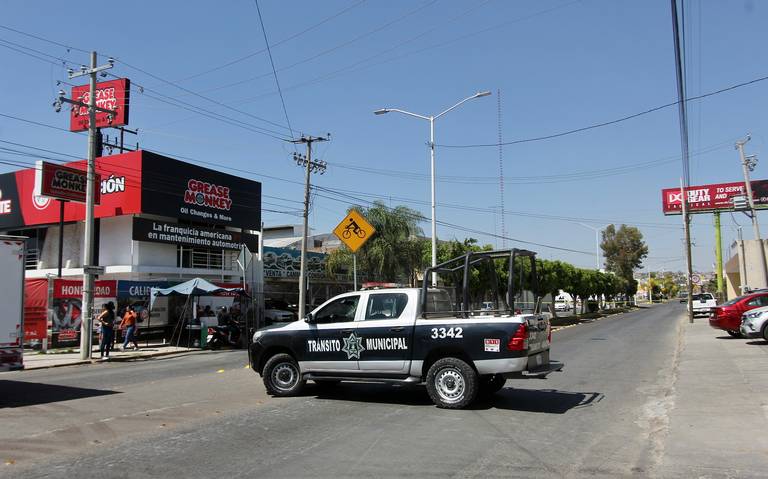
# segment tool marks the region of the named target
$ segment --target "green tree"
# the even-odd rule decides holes
[[[624,282],[623,293],[630,299],[637,291],[637,282],[633,277],[634,270],[642,266],[642,261],[648,254],[648,248],[643,240],[643,236],[639,229],[631,226],[621,225],[617,230],[615,225],[609,225],[602,233],[601,247],[604,254],[606,269],[618,275]]]
[[[648,248],[643,240],[643,236],[639,229],[635,227],[623,225],[617,230],[615,225],[610,224],[602,233],[602,238],[601,247],[604,254],[606,269],[615,273],[624,278],[631,278],[635,269],[639,268],[642,264],[642,260],[648,255]]]

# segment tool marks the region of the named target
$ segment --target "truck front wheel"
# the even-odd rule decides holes
[[[478,375],[474,369],[461,359],[450,357],[437,360],[428,370],[426,384],[429,395],[432,400],[438,407],[452,409],[460,409],[466,407],[474,401],[478,392]]]
[[[267,361],[264,367],[262,376],[265,387],[268,393],[274,396],[290,396],[297,395],[305,385],[306,381],[302,380],[298,365],[292,356],[288,354],[282,353],[273,356]]]

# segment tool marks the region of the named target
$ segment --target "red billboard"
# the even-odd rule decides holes
[[[35,189],[34,193],[35,197],[46,197],[83,203],[86,203],[86,194],[87,174],[85,169],[72,168],[42,161],[38,161],[35,170]],[[95,190],[95,203],[98,204],[100,200],[100,189],[101,177],[97,174],[95,178],[95,183],[98,187]]]
[[[733,198],[739,196],[746,196],[745,182],[738,182],[713,184],[698,186],[691,186],[685,189],[687,197],[687,208],[690,213],[703,213],[733,209]],[[662,189],[662,199],[663,211],[665,215],[682,214],[682,199],[681,188]],[[768,180],[753,180],[751,184],[753,192],[753,197],[756,209],[763,209],[768,208]]]
[[[142,151],[97,158],[95,164],[97,173],[102,178],[98,183],[100,202],[94,209],[95,218],[101,218],[141,213],[141,179]],[[7,230],[19,227],[59,223],[59,206],[56,201],[49,197],[36,195],[35,182],[36,169],[31,168],[0,175],[0,189],[3,201],[8,201],[7,208],[0,208],[0,230]],[[66,202],[64,210],[64,222],[84,221],[86,205],[74,202]],[[86,169],[86,161],[82,160],[66,164],[71,169],[82,171]]]
[[[140,150],[128,153],[96,158],[96,171],[101,177],[99,186],[100,204],[95,207],[95,218],[103,218],[144,213],[189,221],[203,225],[221,225],[253,230],[261,230],[261,183],[187,163],[149,152]],[[35,191],[35,168],[0,175],[0,232],[27,226],[55,224],[59,222],[59,204],[49,197],[37,195]],[[84,221],[85,205],[69,201],[64,208],[64,222]],[[80,172],[85,169],[85,160],[64,165]]]
[[[129,120],[129,108],[130,80],[126,78],[97,83],[96,86],[95,97],[97,107],[115,111],[115,116],[101,111],[96,111],[96,127],[100,128],[127,125]],[[70,117],[70,131],[74,132],[87,130],[89,126],[88,108],[84,106],[73,105]],[[89,85],[80,85],[72,88],[71,100],[88,104],[90,100]]]

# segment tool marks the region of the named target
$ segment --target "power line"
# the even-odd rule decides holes
[[[396,18],[382,25],[341,43],[320,52],[304,58],[277,70],[281,72],[291,69],[341,49],[387,28],[392,25],[401,21],[428,7],[438,0],[432,0],[427,3]],[[271,75],[271,73],[265,73],[239,80],[231,83],[210,88],[205,90],[207,92],[229,88],[256,80]]]
[[[623,122],[677,105],[682,101],[676,101],[655,107],[636,113],[613,120],[594,124],[553,134],[516,140],[500,143],[506,146],[510,145],[547,140],[565,136],[585,131],[603,127]],[[736,84],[697,96],[689,97],[684,100],[685,103],[709,97],[767,80],[768,76],[764,76]],[[445,148],[469,148],[492,147],[498,147],[499,143],[488,143],[486,144],[450,145],[438,144],[438,146]]]
[[[654,160],[614,167],[550,175],[519,176],[513,177],[505,176],[505,184],[543,184],[567,182],[601,178],[623,174],[679,161],[681,155],[675,155]],[[379,169],[341,163],[329,162],[330,166],[364,173],[417,181],[422,181],[429,178],[429,175],[421,173],[388,169]],[[498,183],[498,177],[486,176],[440,175],[436,178],[442,183],[463,184],[494,184]],[[703,155],[730,146],[733,141],[729,141],[713,145],[693,153],[693,155]]]
[[[267,119],[252,114],[222,103],[193,91],[178,84],[160,77],[139,67],[135,66],[120,59],[120,63],[128,67],[161,82],[174,87],[192,95],[241,114],[272,125],[281,128],[290,129],[285,126]],[[2,25],[0,25],[1,28],[33,38],[66,48],[88,53],[87,51],[68,46],[58,42],[25,32]],[[44,61],[51,63],[49,60]]]
[[[90,51],[64,44],[42,37],[22,31],[4,25],[0,25],[0,28],[10,31],[32,38],[55,45],[65,48],[68,51],[73,50],[88,54],[90,53]]]
[[[619,224],[626,223],[626,220],[613,220],[601,218],[589,218],[574,216],[551,215],[539,213],[516,211],[505,211],[505,216],[517,216],[556,221],[562,221],[572,223],[583,222],[603,224],[610,223]],[[325,187],[317,186],[313,186],[313,188],[335,194],[342,194],[351,193],[358,196],[369,197],[376,199],[390,199],[406,203],[425,206],[430,205],[426,201],[410,198],[347,190],[343,191]],[[493,209],[475,206],[446,203],[441,203],[441,207],[451,209],[483,213],[495,213]],[[665,223],[639,222],[632,222],[633,225],[653,228],[672,229],[681,229],[677,226],[671,226]]]
[[[537,246],[545,248],[588,255],[593,256],[595,253],[567,248],[541,243],[524,240],[517,238],[509,237],[457,225],[443,221],[435,221],[442,226],[448,227],[456,230],[493,237],[519,243]],[[339,195],[359,202],[361,204],[374,205],[374,203],[369,201],[358,198],[344,193],[338,192]],[[429,221],[429,219],[419,213],[411,216],[413,218],[420,221]],[[318,194],[316,196],[328,199],[333,201],[344,202],[349,201]],[[379,205],[391,211],[392,209],[381,203]]]
[[[275,81],[279,94],[287,125],[291,135],[291,140],[295,137],[289,118],[284,98],[273,59],[262,17],[259,5],[258,0],[254,0],[256,7],[260,24],[262,31],[271,66]]]
[[[273,43],[271,47],[275,47],[292,40],[309,32],[363,4],[367,0],[359,0],[359,1],[350,6],[343,9],[338,12],[303,30],[280,41]],[[218,66],[211,68],[199,73],[177,80],[178,82],[190,80],[228,67],[265,52],[268,48],[264,48],[262,49],[248,54]],[[271,46],[267,44],[267,47]]]

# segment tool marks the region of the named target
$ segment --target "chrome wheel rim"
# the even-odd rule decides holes
[[[272,384],[278,389],[282,391],[288,391],[294,387],[298,381],[299,375],[296,366],[290,363],[281,363],[274,368],[271,375]]]
[[[465,391],[465,381],[463,376],[457,369],[447,368],[438,372],[434,381],[436,390],[442,401],[449,403],[456,403],[462,399]]]

